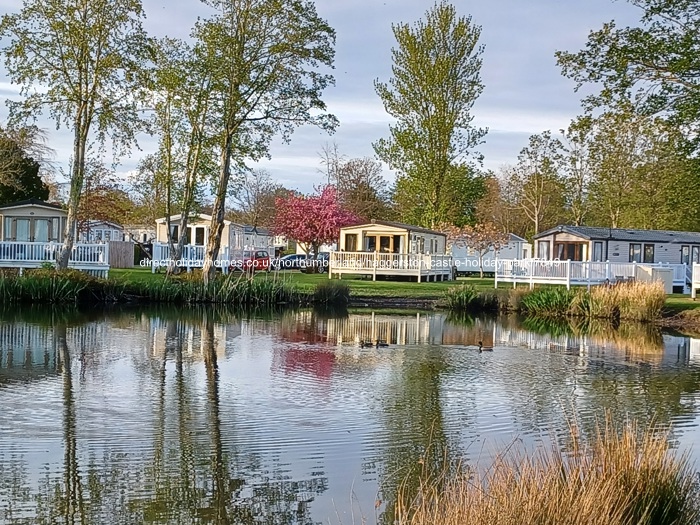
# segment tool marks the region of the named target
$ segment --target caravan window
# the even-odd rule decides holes
[[[689,264],[690,256],[690,247],[688,246],[682,246],[681,249],[681,264]]]
[[[642,263],[642,255],[641,244],[633,243],[629,245],[629,262],[633,262]]]
[[[653,263],[654,261],[654,244],[645,244],[644,247],[644,253],[643,262],[646,263]]]
[[[595,262],[602,262],[603,260],[603,243],[601,242],[594,242],[593,249],[593,259],[591,259]]]
[[[550,245],[549,241],[538,241],[537,252],[537,256],[541,259],[545,259],[550,260]]]
[[[197,227],[195,230],[195,245],[202,246],[204,245],[205,229],[204,227]]]

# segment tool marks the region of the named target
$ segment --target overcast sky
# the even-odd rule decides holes
[[[497,170],[501,165],[514,163],[520,150],[531,134],[564,128],[580,111],[580,95],[573,91],[573,82],[561,76],[554,57],[555,50],[578,50],[584,46],[589,31],[614,18],[620,25],[636,24],[640,13],[625,1],[599,0],[495,0],[488,1],[454,0],[460,14],[471,15],[475,24],[482,26],[481,43],[485,46],[482,74],[485,91],[474,106],[475,125],[490,128],[485,143],[479,148],[484,157],[484,168]],[[299,128],[293,135],[291,145],[275,143],[271,150],[272,159],[259,163],[285,186],[309,192],[324,179],[319,172],[319,153],[326,142],[337,141],[342,153],[350,157],[374,156],[371,143],[387,135],[390,120],[374,90],[373,81],[378,78],[387,82],[391,73],[391,47],[396,45],[390,25],[397,22],[415,22],[435,2],[427,0],[316,0],[318,11],[337,31],[335,86],[327,90],[325,96],[329,110],[340,119],[340,128],[331,136],[312,127]],[[196,0],[143,0],[147,16],[146,28],[152,35],[186,37],[197,16],[206,14],[206,9]],[[67,132],[55,132],[50,121],[44,120],[39,123],[50,130],[51,145],[57,152],[57,163],[65,165],[70,155],[71,137]],[[118,171],[133,170],[140,157],[154,150],[155,141],[145,137],[139,142],[143,151],[134,151],[131,157],[123,159]],[[3,73],[0,79],[0,98],[15,97],[17,90]],[[0,0],[0,12],[17,10],[22,2],[15,0]],[[8,112],[3,104],[0,117],[4,122]]]

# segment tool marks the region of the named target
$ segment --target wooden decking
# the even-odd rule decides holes
[[[402,254],[371,252],[331,252],[329,260],[329,279],[336,275],[341,279],[343,274],[370,275],[375,281],[378,276],[399,276],[416,278],[417,282],[426,281],[451,280],[453,273],[452,256],[442,255]]]
[[[557,284],[566,285],[568,289],[572,286],[589,286],[637,279],[639,267],[668,269],[673,272],[673,286],[688,289],[692,280],[690,268],[687,264],[672,264],[660,263],[652,264],[597,262],[556,261],[536,259],[524,259],[522,260],[496,260],[495,283],[496,288],[500,282],[513,283],[514,288],[518,283],[529,284],[531,288],[536,284]]]
[[[0,245],[0,267],[5,268],[32,269],[41,267],[46,264],[55,264],[63,244],[50,242],[28,242],[2,241]],[[107,277],[110,268],[109,261],[109,244],[88,244],[76,243],[73,247],[69,261],[68,267],[100,276]]]

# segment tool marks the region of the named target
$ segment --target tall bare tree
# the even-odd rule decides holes
[[[268,172],[264,170],[254,170],[244,172],[239,188],[235,193],[232,200],[235,215],[240,220],[255,227],[271,227],[275,214],[275,202],[277,198],[285,196],[288,190],[273,180]]]
[[[320,154],[321,159],[322,171],[327,177],[328,184],[335,185],[339,202],[343,208],[355,214],[360,220],[367,221],[374,219],[390,219],[392,214],[391,203],[391,192],[383,174],[383,168],[381,163],[369,157],[349,159],[346,155],[341,153],[338,144],[334,143],[324,145]]]
[[[562,145],[560,141],[552,137],[550,132],[546,131],[541,134],[530,136],[529,145],[522,150],[518,158],[518,164],[510,170],[506,183],[508,192],[511,196],[511,200],[530,221],[530,232],[535,235],[544,229],[552,226],[562,217],[565,204],[565,190],[561,170],[562,159],[561,155]]]

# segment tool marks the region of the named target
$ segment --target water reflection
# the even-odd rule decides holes
[[[399,486],[409,500],[415,493],[419,477],[434,474],[459,458],[474,463],[488,461],[493,450],[518,438],[532,445],[553,435],[564,442],[567,415],[574,415],[587,433],[603,411],[668,424],[679,447],[697,441],[700,405],[700,341],[640,325],[556,324],[512,318],[452,318],[440,312],[390,313],[287,311],[279,313],[243,313],[220,309],[186,309],[161,308],[60,314],[38,310],[0,313],[0,467],[0,523],[252,523],[299,524],[338,522],[358,521],[392,523]],[[359,340],[387,340],[389,348],[359,348]],[[480,354],[473,347],[480,340],[495,347],[494,353]]]

